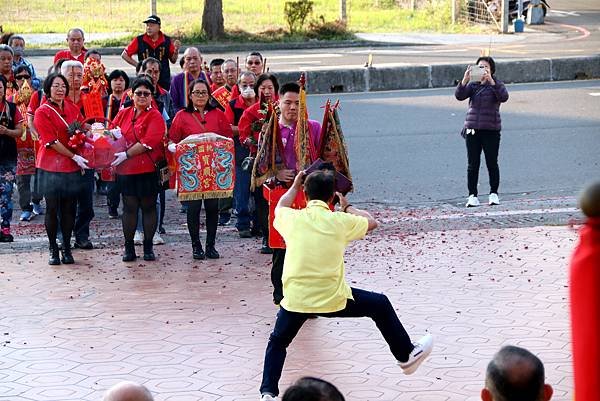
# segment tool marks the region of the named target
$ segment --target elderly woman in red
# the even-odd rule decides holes
[[[138,78],[132,82],[133,105],[123,109],[115,116],[113,123],[121,128],[122,133],[127,143],[127,151],[115,153],[115,159],[111,166],[116,166],[116,178],[117,184],[122,194],[123,204],[122,224],[125,241],[125,248],[122,260],[126,262],[133,261],[137,258],[134,245],[134,236],[137,223],[137,211],[141,208],[144,234],[143,249],[143,259],[147,261],[155,260],[153,249],[153,237],[157,227],[157,216],[156,201],[159,190],[156,163],[164,159],[163,142],[166,132],[165,122],[160,112],[151,106],[152,96],[155,88],[148,78]]]
[[[47,209],[45,217],[45,226],[49,241],[50,251],[49,265],[54,265],[75,263],[70,248],[70,238],[74,227],[76,204],[76,196],[82,185],[82,171],[89,168],[87,160],[76,153],[76,149],[69,147],[69,125],[76,121],[82,122],[83,118],[78,107],[65,98],[70,89],[66,78],[62,75],[54,73],[48,76],[44,83],[44,91],[47,101],[35,111],[34,123],[40,138],[40,149],[37,154],[36,163],[40,193],[45,196]],[[59,213],[61,230],[63,234],[63,245],[62,256],[59,260],[59,251],[56,240],[59,218]]]
[[[208,83],[201,79],[196,79],[190,83],[187,90],[188,106],[177,113],[169,131],[169,151],[174,153],[176,149],[176,144],[188,136],[194,134],[210,132],[231,138],[233,137],[231,126],[224,113],[209,101],[211,92]],[[193,259],[216,259],[221,257],[215,248],[216,235],[218,220],[218,199],[205,199],[201,200],[186,201],[187,206],[187,224],[192,243]],[[205,253],[200,242],[199,228],[202,203],[203,201],[206,211],[206,251]]]

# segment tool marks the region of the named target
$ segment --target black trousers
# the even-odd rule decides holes
[[[22,211],[27,211],[32,212],[33,208],[31,202],[38,204],[40,203],[43,197],[36,190],[37,185],[33,184],[33,191],[32,189],[32,185],[35,180],[35,174],[30,174],[26,175],[17,175],[16,178],[19,196],[19,201],[20,207]]]
[[[192,243],[200,243],[200,213],[202,208],[202,204],[204,203],[206,218],[206,247],[215,245],[219,213],[218,204],[220,199],[205,199],[203,200],[198,200],[186,201],[183,203],[187,205],[187,219],[188,229]]]
[[[258,227],[254,227],[259,229],[262,233],[264,238],[268,239],[269,223],[269,206],[267,200],[264,198],[262,185],[261,187],[256,188],[252,194],[255,202],[255,211],[257,218]]]
[[[490,193],[497,193],[499,185],[500,177],[498,162],[498,158],[500,139],[500,131],[490,130],[481,130],[477,129],[474,134],[466,134],[467,161],[468,159],[467,176],[469,195],[478,195],[478,181],[480,165],[481,152],[483,151],[489,175],[490,189]]]
[[[348,300],[345,308],[337,312],[325,313],[317,313],[316,315],[328,318],[368,317],[374,321],[394,357],[399,361],[406,361],[414,348],[409,336],[399,319],[393,306],[385,295],[355,288],[351,288],[353,300]],[[287,349],[305,322],[311,314],[288,311],[280,307],[273,331],[270,336],[265,354],[262,383],[260,389],[261,394],[269,393],[275,396],[279,394],[279,388],[278,384],[282,373],[287,353]]]
[[[283,267],[286,253],[286,249],[282,249],[274,248],[273,251],[272,260],[271,279],[273,287],[273,301],[276,305],[280,304],[280,303],[283,298],[283,290],[282,279]]]

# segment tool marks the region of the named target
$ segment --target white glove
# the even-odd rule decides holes
[[[127,159],[128,159],[126,152],[119,152],[114,154],[115,158],[115,160],[110,165],[114,167],[119,165]]]
[[[82,169],[89,169],[91,168],[87,165],[88,161],[88,160],[79,155],[75,154],[72,156],[72,160]]]
[[[175,153],[176,151],[176,144],[174,143],[170,143],[167,148],[168,148],[168,149],[171,153]]]

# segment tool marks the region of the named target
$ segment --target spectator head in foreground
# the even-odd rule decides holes
[[[311,377],[303,377],[297,381],[285,391],[282,401],[345,401],[345,399],[341,392],[332,384],[322,379]]]
[[[103,401],[155,401],[149,390],[144,386],[135,382],[123,381],[113,386],[108,390],[106,392],[103,398]]]
[[[539,358],[527,350],[519,347],[509,345],[501,348],[495,355],[488,365],[486,373],[485,386],[481,393],[481,400],[486,401],[547,401],[551,399],[553,392],[552,386],[545,384],[545,372],[543,364]]]

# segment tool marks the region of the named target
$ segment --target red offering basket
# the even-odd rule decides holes
[[[116,180],[115,169],[111,167],[112,168],[108,168],[100,169],[99,170],[100,177],[102,181],[113,182]]]
[[[126,147],[125,139],[123,137],[113,141],[104,138],[100,138],[90,143],[86,142],[81,152],[81,156],[88,160],[88,165],[94,169],[101,169],[108,168],[115,159],[114,153],[123,151]]]
[[[286,247],[284,239],[277,230],[273,227],[273,223],[275,215],[275,209],[280,198],[287,192],[287,188],[279,186],[271,188],[265,184],[263,187],[263,194],[269,205],[269,238],[268,245],[272,248],[280,248],[285,249]],[[292,204],[292,208],[297,209],[302,209],[306,207],[307,202],[303,191],[298,191],[296,198]]]
[[[109,168],[115,158],[114,154],[126,150],[126,140],[123,136],[116,138],[110,135],[93,135],[92,138],[88,138],[85,143],[81,152],[81,156],[88,160],[88,164],[91,168],[100,169]],[[109,129],[112,129],[113,125],[108,119],[102,118],[94,118],[94,120],[100,120],[107,123]]]

